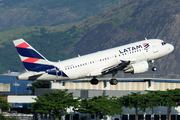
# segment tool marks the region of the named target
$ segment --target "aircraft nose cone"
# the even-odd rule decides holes
[[[174,46],[170,44],[169,49],[171,53],[174,49]]]

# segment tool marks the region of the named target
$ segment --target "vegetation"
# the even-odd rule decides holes
[[[128,7],[123,8],[125,9],[121,9],[123,10],[119,12],[118,15],[115,15],[111,17],[110,22],[112,22],[114,26],[117,26],[122,24],[131,20],[131,16],[133,12],[134,11],[132,10],[137,7],[133,7],[133,8],[130,6]]]
[[[151,108],[151,109],[155,106],[159,106],[159,105],[167,107],[169,106],[169,120],[171,120],[171,117],[172,107],[178,107],[180,104],[180,89],[176,89],[172,90],[167,89],[167,91],[146,91],[149,93],[144,94],[140,94],[140,92],[134,93],[133,92],[130,94],[123,96],[119,98],[118,99],[120,104],[123,106],[130,108],[130,109],[135,108],[136,120],[138,120],[138,111],[145,111],[145,108]]]
[[[57,120],[62,117],[60,116],[66,115],[68,114],[66,109],[72,107],[70,106],[74,106],[76,109],[78,106],[78,100],[81,98],[75,99],[74,100],[72,93],[68,93],[68,90],[64,90],[60,91],[56,91],[48,92],[47,90],[47,92],[43,94],[43,96],[38,95],[35,99],[36,102],[32,103],[31,104],[30,102],[31,106],[29,109],[33,112],[38,113],[42,115],[44,113],[48,113],[52,116],[51,117],[55,118],[55,120]]]
[[[6,111],[10,109],[11,107],[11,105],[5,100],[1,97],[0,98],[0,108],[2,111]]]
[[[131,27],[132,26],[127,26],[129,27],[125,28],[125,32],[130,33],[138,31],[136,29]]]
[[[148,108],[153,108],[154,106],[158,106],[160,102],[159,99],[156,99],[160,97],[159,96],[152,94],[146,93],[148,94],[142,94],[139,92],[136,93],[132,92],[132,93],[121,97],[118,99],[119,103],[120,104],[131,109],[134,108],[135,108],[135,110],[136,120],[138,120],[138,113],[140,110],[145,112],[145,109]]]
[[[138,120],[138,112],[140,110],[144,111],[145,109],[143,108],[146,108],[146,104],[144,99],[142,98],[144,98],[142,94],[139,93],[141,92],[136,92],[138,93],[132,93],[119,98],[120,103],[119,101],[119,103],[124,105],[125,107],[129,107],[130,109],[135,108],[135,110],[136,120]],[[139,107],[139,110],[138,109]]]
[[[19,120],[17,119],[16,118],[16,117],[5,118],[1,113],[0,115],[0,120]]]
[[[176,89],[172,90],[167,89],[167,91],[148,91],[151,95],[152,96],[157,96],[155,97],[158,99],[154,100],[154,103],[159,104],[163,105],[161,106],[169,107],[169,120],[171,120],[171,117],[172,107],[178,107],[180,104],[180,89]],[[155,98],[153,97],[151,97],[150,100]]]
[[[97,16],[92,19],[81,22],[81,24],[77,27],[72,25],[75,25],[75,23],[66,25],[56,26],[58,24],[51,26],[41,27],[37,26],[33,27],[26,27],[0,32],[0,62],[1,60],[0,67],[0,74],[4,73],[8,70],[14,71],[21,72],[25,69],[24,68],[14,47],[12,41],[13,40],[21,38],[25,39],[28,42],[43,55],[48,59],[52,61],[56,61],[65,59],[70,58],[76,56],[73,54],[69,54],[74,48],[75,43],[85,34],[87,29],[91,26],[100,22],[110,20],[111,18],[104,19],[103,16],[106,12]],[[97,11],[98,10],[92,8],[97,5],[98,5],[102,6],[107,4],[111,6],[112,4],[118,4],[125,0],[120,1],[116,1],[115,3],[109,0],[103,1],[90,2],[92,1],[87,2],[83,1],[74,3],[74,1],[68,0],[70,2],[64,1],[59,2],[61,1],[53,0],[50,5],[49,3],[50,1],[44,0],[43,2],[40,0],[35,1],[30,3],[28,3],[28,1],[23,0],[19,1],[9,0],[2,0],[0,4],[2,4],[0,11],[5,9],[14,8],[12,7],[24,8],[22,7],[27,8],[31,10],[37,10],[41,9],[42,11],[42,8],[37,6],[44,6],[48,8],[47,10],[50,9],[56,8],[56,6],[61,6],[63,3],[63,6],[70,6],[72,5],[71,9],[74,11],[78,8],[78,10],[83,8],[78,6],[79,5],[86,4],[89,7],[84,7],[83,9],[88,9],[90,6],[93,11]],[[85,12],[84,10],[80,10],[82,15],[82,11]],[[40,25],[42,24],[37,24]]]
[[[48,59],[52,61],[56,61],[66,59],[74,56],[76,55],[69,55],[67,54],[70,49],[72,49],[79,36],[78,32],[79,32],[78,28],[74,26],[72,28],[63,32],[61,31],[54,32],[52,33],[43,27],[39,29],[25,33],[24,34],[24,39],[28,42],[43,55]],[[4,70],[19,71],[23,71],[24,68],[20,60],[17,52],[12,42],[13,41],[9,42],[2,42],[0,46],[1,46],[0,49],[1,52],[0,57],[1,64],[0,65],[0,73],[4,73],[6,71]],[[18,38],[13,38],[16,39]],[[8,52],[8,56],[7,54]]]
[[[110,115],[112,116],[116,114],[121,114],[122,110],[122,108],[120,107],[115,107],[117,104],[116,98],[115,100],[114,98],[108,99],[108,96],[94,96],[93,98],[89,99],[84,99],[80,101],[80,106],[78,110],[77,111],[81,113],[90,113],[91,115],[95,114],[96,116],[96,120],[98,120],[98,116],[103,115]]]
[[[180,104],[180,89],[176,89],[172,90],[167,89],[166,91],[149,91],[148,90],[146,94],[140,94],[140,92],[128,94],[118,98],[114,97],[102,96],[94,96],[93,98],[87,99],[81,99],[80,101],[80,98],[74,99],[73,97],[73,93],[68,93],[68,90],[57,91],[53,91],[51,92],[47,91],[42,95],[44,96],[38,96],[34,99],[37,102],[31,103],[31,107],[28,108],[33,112],[41,114],[46,113],[50,114],[51,117],[56,118],[56,120],[62,116],[68,114],[67,112],[67,108],[74,107],[73,110],[82,113],[88,113],[92,115],[94,114],[96,115],[96,119],[101,115],[109,115],[113,116],[115,114],[121,115],[123,111],[122,112],[122,107],[135,108],[136,120],[138,119],[138,113],[140,110],[145,112],[146,107],[147,108],[152,108],[155,106],[159,106],[159,105],[167,107],[169,106],[169,119],[171,119],[172,106],[173,107],[178,107]],[[2,110],[6,110],[12,107],[4,100],[0,97],[0,107]],[[3,116],[1,114],[0,117],[3,120]],[[14,119],[13,117],[12,120]]]
[[[11,0],[1,0],[0,5],[0,11],[1,19],[3,19],[0,25],[3,25],[0,27],[0,31],[14,28],[18,28],[24,26],[38,26],[57,25],[61,24],[68,23],[78,22],[91,16],[95,15],[104,11],[119,4],[123,1],[126,1],[124,0],[105,0],[91,1],[77,0],[79,1],[71,0],[50,0],[52,1],[46,0],[33,0],[29,1],[25,0],[17,0],[19,1]],[[15,16],[11,16],[15,14],[17,15]]]
[[[133,91],[132,93],[118,98],[114,97],[108,98],[108,96],[94,96],[93,98],[87,99],[82,99],[78,102],[80,98],[76,99],[73,99],[72,93],[68,94],[67,90],[59,92],[55,91],[46,93],[44,93],[44,96],[40,96],[36,99],[36,103],[31,103],[32,107],[33,108],[29,108],[34,112],[42,114],[43,113],[58,114],[53,116],[55,117],[59,117],[63,115],[66,115],[66,109],[70,107],[70,106],[74,107],[74,111],[76,111],[82,113],[88,113],[92,115],[94,114],[96,115],[96,119],[101,115],[109,115],[114,116],[112,115],[117,114],[121,115],[123,111],[122,110],[122,106],[126,107],[131,108],[129,109],[135,108],[136,120],[138,119],[138,113],[140,110],[145,112],[146,107],[147,108],[151,108],[151,109],[155,106],[159,106],[160,104],[163,106],[169,106],[170,108],[170,112],[168,113],[171,113],[171,108],[174,107],[178,107],[180,102],[180,89],[168,90],[167,88],[167,91],[149,91],[148,90],[146,94],[140,94],[140,92],[134,93]],[[59,113],[54,112],[58,109],[59,109]],[[171,116],[171,114],[168,115]]]
[[[35,89],[38,88],[50,88],[50,81],[34,81],[32,84],[32,86],[30,86],[31,94],[34,95]],[[27,89],[29,89],[28,87]]]

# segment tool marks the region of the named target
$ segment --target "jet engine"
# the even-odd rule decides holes
[[[129,65],[123,69],[124,71],[124,73],[133,73],[131,74],[142,73],[148,71],[149,67],[149,65],[147,61],[142,61],[132,64]]]

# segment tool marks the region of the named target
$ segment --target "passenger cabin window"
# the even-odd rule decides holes
[[[163,46],[166,45],[166,42],[161,42],[161,43]]]

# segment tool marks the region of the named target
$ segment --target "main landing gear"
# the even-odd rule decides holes
[[[151,60],[150,62],[152,66],[152,71],[157,71],[157,69],[158,68],[154,67],[154,60]]]
[[[117,79],[114,78],[115,74],[117,74],[117,71],[112,71],[112,79],[108,82],[112,85],[117,85],[118,82]]]
[[[92,77],[94,78],[90,80],[92,81],[90,81],[92,85],[96,85],[100,82],[95,78],[97,77]]]
[[[118,82],[117,79],[113,78],[108,82],[112,85],[117,85]]]
[[[118,82],[117,79],[114,78],[115,74],[117,74],[117,71],[113,71],[112,74],[112,79],[110,79],[109,83],[112,85],[117,85]],[[92,85],[97,85],[99,83],[98,79],[95,78],[97,77],[93,77],[90,82],[91,82]]]

